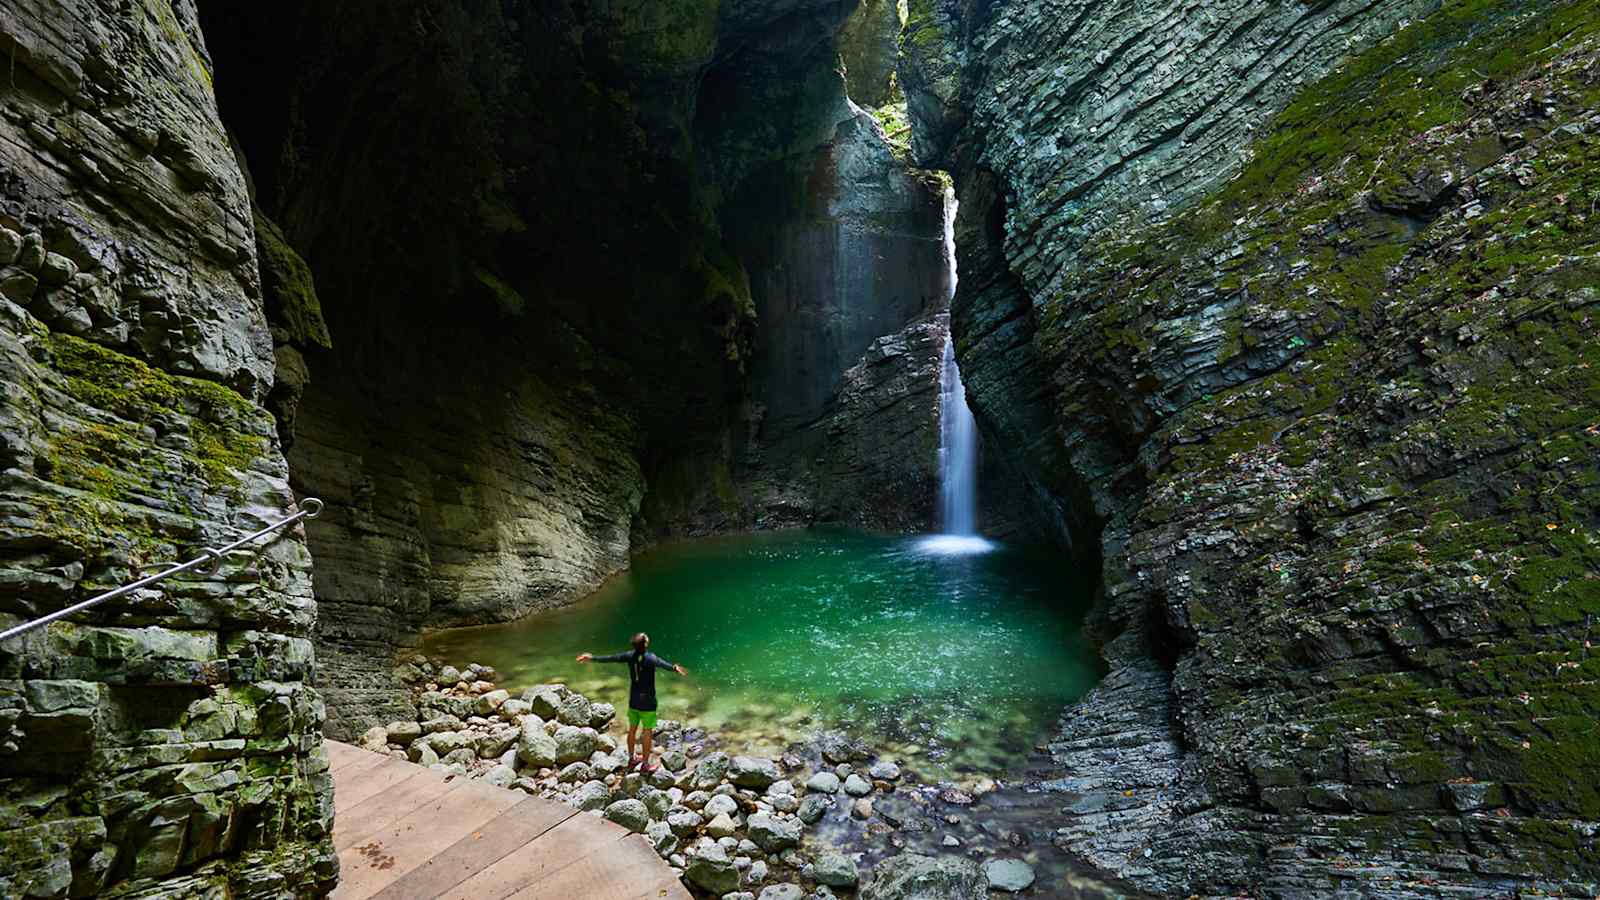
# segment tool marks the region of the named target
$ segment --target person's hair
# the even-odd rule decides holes
[[[631,642],[634,648],[639,651],[645,650],[649,642],[649,635],[643,632],[639,632],[634,635]]]

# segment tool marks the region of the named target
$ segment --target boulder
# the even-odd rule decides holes
[[[527,689],[520,699],[530,704],[530,709],[532,713],[544,719],[556,719],[563,699],[569,690],[562,685],[543,684]]]
[[[759,811],[747,819],[747,831],[751,840],[768,853],[774,853],[799,845],[802,828],[800,820],[781,818]]]
[[[592,706],[589,700],[581,694],[569,691],[561,700],[556,711],[556,719],[563,724],[581,727],[591,727]]]
[[[859,875],[856,863],[849,857],[839,852],[828,851],[821,854],[813,864],[812,878],[819,883],[833,887],[852,888],[857,884]]]
[[[861,890],[860,900],[987,900],[989,884],[975,861],[958,856],[929,857],[917,854],[901,854],[876,863]]]
[[[425,767],[431,767],[439,762],[438,755],[427,742],[419,740],[412,744],[408,756],[412,756],[412,761]]]
[[[719,752],[714,752],[702,758],[690,776],[689,787],[702,790],[711,790],[721,783],[728,772],[730,761],[726,754]]]
[[[497,764],[482,777],[485,782],[498,787],[509,787],[518,779],[515,769],[503,764]]]
[[[622,799],[612,803],[605,808],[604,817],[636,833],[643,833],[650,823],[650,816],[645,804],[637,799]]]
[[[562,764],[586,760],[598,749],[597,734],[592,728],[563,725],[554,734],[555,748],[555,763]]]
[[[705,827],[706,833],[712,837],[716,838],[731,837],[736,833],[738,826],[729,813],[723,812],[715,815]]]
[[[734,784],[743,787],[762,789],[778,780],[780,776],[776,763],[772,760],[760,757],[746,756],[736,756],[730,761],[727,778]]]
[[[386,753],[388,741],[386,729],[382,726],[374,726],[366,731],[359,739],[358,744],[362,749],[377,752]]]
[[[589,719],[587,725],[598,730],[605,730],[615,717],[615,707],[609,703],[591,702]]]
[[[421,724],[415,721],[395,721],[385,727],[388,742],[404,746],[408,746],[422,734],[423,730]]]
[[[725,851],[715,843],[693,848],[686,856],[685,878],[691,883],[714,894],[720,895],[735,890],[739,885],[739,872]]]
[[[663,768],[674,773],[681,772],[687,767],[687,755],[681,750],[674,749],[665,751],[661,754],[660,763]]]
[[[544,724],[537,716],[529,715],[522,719],[516,748],[519,759],[526,765],[536,767],[551,767],[557,765],[558,755],[558,745],[555,739],[546,732]]]
[[[440,671],[437,680],[439,684],[447,687],[452,686],[462,680],[462,673],[454,666],[446,665]]]
[[[514,718],[522,716],[531,711],[531,705],[525,701],[515,698],[510,698],[501,704],[499,711],[502,716],[508,718]]]
[[[813,794],[806,797],[800,804],[797,815],[806,824],[816,824],[833,804],[833,797],[823,794]]]
[[[474,709],[479,715],[490,715],[501,708],[506,701],[510,699],[509,691],[502,689],[496,689],[482,694],[475,700]]]
[[[671,856],[678,844],[678,836],[667,822],[657,820],[646,827],[645,833],[658,855],[665,859]]]
[[[474,746],[480,758],[489,759],[498,758],[517,743],[519,738],[519,729],[513,726],[504,726],[477,737],[474,742]]]
[[[650,814],[651,819],[656,820],[663,819],[668,811],[672,806],[671,796],[664,791],[650,786],[642,786],[636,798],[644,803]]]
[[[1023,860],[1012,858],[991,859],[983,865],[983,871],[990,889],[1013,893],[1025,890],[1034,883],[1035,873],[1031,866]]]
[[[834,794],[838,792],[841,786],[840,779],[832,772],[823,771],[812,775],[807,781],[805,786],[808,791],[829,794]]]
[[[609,787],[600,781],[589,781],[576,789],[568,800],[570,804],[581,810],[589,810],[604,809],[612,803],[612,795]]]

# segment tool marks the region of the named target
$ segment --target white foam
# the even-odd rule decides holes
[[[932,555],[947,556],[961,556],[985,554],[995,549],[998,545],[991,541],[976,535],[964,534],[937,534],[924,537],[915,542],[915,547],[918,551]]]

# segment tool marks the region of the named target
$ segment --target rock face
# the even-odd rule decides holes
[[[1388,896],[1507,892],[1600,880],[1592,834],[1600,814],[1589,712],[1596,707],[1587,634],[1597,604],[1595,424],[1598,420],[1591,216],[1585,197],[1596,163],[1596,3],[1485,3],[1393,2],[1007,5],[912,2],[901,74],[916,123],[915,152],[953,169],[960,201],[961,282],[952,321],[969,395],[992,446],[1005,447],[1032,487],[1036,516],[1102,559],[1109,678],[1064,720],[1052,748],[1064,813],[1057,839],[1071,852],[1160,894],[1381,892]]]
[[[250,200],[211,93],[211,63],[190,3],[151,2],[118,9],[95,3],[22,0],[0,9],[0,46],[9,62],[0,95],[0,623],[10,627],[134,579],[158,562],[189,559],[288,515],[295,505],[272,417],[263,409],[276,362],[264,312]],[[40,897],[109,895],[310,896],[328,889],[338,870],[331,843],[331,782],[321,744],[322,702],[311,687],[315,617],[307,545],[296,527],[251,555],[230,556],[213,576],[195,572],[8,642],[0,652],[0,895]]]

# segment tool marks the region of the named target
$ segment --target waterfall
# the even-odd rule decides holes
[[[977,445],[976,422],[968,405],[955,356],[953,338],[946,338],[941,370],[939,462],[942,523],[944,534],[967,536],[975,535],[977,463]]]
[[[977,486],[977,430],[975,418],[968,404],[955,355],[953,337],[947,337],[943,351],[940,375],[940,428],[939,469],[942,534],[925,539],[919,544],[924,550],[944,554],[965,554],[986,552],[994,545],[977,535],[976,528]],[[947,300],[953,300],[958,280],[954,236],[954,222],[957,206],[953,191],[946,189],[944,209],[944,253],[947,270]]]

